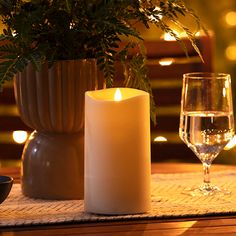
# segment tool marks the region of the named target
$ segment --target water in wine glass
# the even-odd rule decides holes
[[[232,113],[217,111],[194,112],[183,112],[182,121],[180,124],[180,137],[196,155],[203,163],[211,164],[212,162],[219,153],[231,139],[234,135],[233,122],[234,122]]]
[[[194,187],[184,192],[193,196],[198,195],[229,194],[229,190],[220,189],[219,187],[215,186],[210,183],[210,169],[211,163],[233,137],[234,135],[234,123],[231,86],[231,79],[229,74],[219,73],[198,73],[192,73],[184,74],[182,93],[180,119],[179,134],[181,138],[202,162],[204,174],[203,184],[198,187]]]

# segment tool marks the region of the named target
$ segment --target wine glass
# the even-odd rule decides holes
[[[202,162],[204,174],[204,180],[201,186],[189,188],[184,190],[184,193],[194,196],[199,196],[220,194],[221,195],[230,194],[230,191],[225,189],[220,189],[219,187],[215,186],[210,183],[210,167],[212,162],[226,145],[234,136],[234,123],[232,99],[231,84],[231,79],[229,74],[219,73],[214,73],[197,72],[193,73],[184,74],[183,81],[180,120],[179,133],[180,137]]]

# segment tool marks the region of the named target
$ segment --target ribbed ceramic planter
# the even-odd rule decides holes
[[[83,199],[84,165],[84,135],[83,131],[84,123],[84,93],[88,90],[93,90],[97,88],[97,72],[96,61],[92,59],[83,60],[61,61],[55,63],[53,67],[49,69],[45,64],[38,73],[30,64],[24,72],[18,74],[15,80],[15,92],[16,102],[22,119],[27,125],[35,130],[31,135],[28,141],[26,142],[22,156],[22,190],[25,195],[33,198],[54,199]]]

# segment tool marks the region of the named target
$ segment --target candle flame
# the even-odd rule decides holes
[[[117,101],[121,101],[122,100],[122,96],[121,92],[119,88],[117,88],[115,93],[114,96],[114,100]]]

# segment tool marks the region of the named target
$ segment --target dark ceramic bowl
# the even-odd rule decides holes
[[[13,182],[13,178],[8,176],[0,176],[0,204],[6,199],[9,194],[12,187]]]

